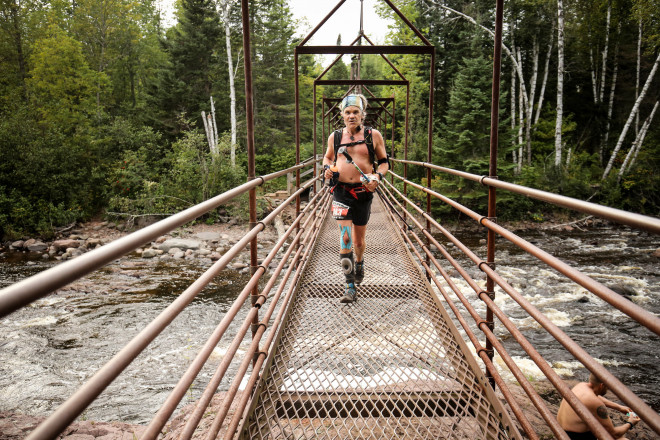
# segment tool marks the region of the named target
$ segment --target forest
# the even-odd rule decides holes
[[[33,234],[52,235],[62,226],[100,216],[170,215],[242,183],[247,179],[245,100],[240,2],[236,0],[177,0],[175,25],[165,26],[155,0],[0,0],[0,237],[7,239]],[[499,140],[499,179],[656,217],[660,207],[660,124],[654,123],[660,97],[660,10],[655,0],[505,0]],[[488,174],[488,164],[495,1],[480,0],[395,0],[396,5],[436,48],[436,65],[425,55],[390,55],[391,62],[411,81],[409,140],[409,159],[426,161],[430,70],[434,68],[433,163],[481,175]],[[305,37],[286,0],[250,0],[257,176],[295,165],[294,47]],[[318,57],[302,55],[299,62],[302,159],[312,156],[312,82],[325,68]],[[486,193],[481,186],[436,173],[430,185],[436,190],[485,214]],[[498,196],[498,216],[506,220],[542,221],[553,212],[547,204],[500,192]],[[373,94],[397,98],[395,158],[403,155],[405,87],[370,87]],[[419,45],[420,41],[383,1],[377,13],[393,17],[385,45]],[[365,79],[395,79],[396,73],[380,56],[362,55],[361,76]],[[245,216],[244,199],[202,220],[212,224],[227,215]],[[350,65],[340,61],[325,76],[329,79],[349,79]],[[318,88],[317,95],[339,96],[346,91],[337,85]],[[450,209],[439,204],[432,209],[437,216],[455,218]],[[424,171],[411,166],[409,178],[426,183]]]

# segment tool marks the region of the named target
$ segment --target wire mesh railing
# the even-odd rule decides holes
[[[481,259],[458,239],[388,181],[386,193],[398,207],[397,219],[406,218],[407,222],[400,221],[402,233],[412,236],[407,240],[410,246],[416,246],[419,261],[444,297],[475,347],[478,356],[484,360],[487,370],[493,370],[492,361],[467,325],[465,319],[437,279],[430,263],[435,268],[494,347],[555,435],[564,439],[565,433],[558,426],[555,418],[514,363],[484,318],[480,316],[435,257],[428,245],[433,244],[444,257],[499,320],[539,368],[561,395],[599,438],[612,438],[602,426],[574,395],[533,346],[494,302],[494,293],[485,291],[433,236],[430,229],[415,218],[413,214],[418,215],[436,230],[442,234],[473,262],[475,266],[489,277],[553,338],[589,370],[596,375],[623,401],[628,405],[656,432],[660,434],[660,416],[614,376],[533,305],[495,270],[494,266]],[[442,201],[513,243],[602,299],[654,333],[660,334],[660,319],[654,314],[640,307],[588,276],[499,225],[489,218],[479,214],[443,195],[391,172],[396,180]],[[393,160],[402,163],[422,166],[519,193],[565,207],[576,209],[653,232],[660,231],[660,220],[614,209],[512,184],[495,179],[440,167],[427,163],[402,160]],[[512,409],[524,428],[526,423],[519,415],[513,403]],[[415,232],[409,232],[411,222],[421,233],[421,239]],[[502,381],[495,376],[498,386]]]
[[[298,283],[296,296],[281,330],[277,347],[270,354],[254,396],[251,410],[243,425],[240,438],[260,439],[316,438],[369,439],[469,438],[498,439],[521,438],[448,316],[429,287],[387,214],[386,204],[375,198],[366,239],[369,244],[365,252],[366,276],[358,291],[358,301],[348,306],[339,303],[344,280],[337,268],[337,230],[329,211],[304,274]]]

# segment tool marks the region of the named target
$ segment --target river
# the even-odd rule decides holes
[[[134,255],[112,263],[95,273],[0,320],[0,410],[39,415],[50,414],[208,267],[208,262],[191,260],[146,261]],[[500,238],[497,244],[497,270],[534,305],[657,411],[660,407],[660,338],[595,296]],[[85,412],[81,418],[101,421],[148,422],[249,278],[227,269],[119,376]],[[629,290],[629,299],[656,314],[660,314],[660,273],[654,251],[660,248],[660,237],[624,228],[602,228],[564,232],[538,230],[519,233],[523,237],[608,286],[619,285]],[[499,290],[496,301],[561,376],[574,380],[585,380],[587,374],[582,366],[503,293]],[[0,260],[0,287],[4,287],[56,264],[20,253],[10,253]],[[541,380],[543,375],[498,323],[495,330],[528,378]],[[191,388],[183,404],[196,400],[214,371],[207,366]],[[481,257],[485,259],[485,247],[480,236],[456,233]],[[234,324],[215,350],[211,364],[217,365],[237,328]],[[462,288],[480,311],[485,310],[466,286]],[[475,279],[483,280],[480,270],[469,269]],[[245,339],[242,349],[250,342]],[[456,256],[455,247],[449,250]]]

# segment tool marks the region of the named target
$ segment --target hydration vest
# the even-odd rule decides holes
[[[373,168],[372,172],[376,172],[377,168],[378,168],[372,136],[372,127],[363,127],[364,133],[364,139],[362,140],[341,144],[343,129],[339,129],[334,131],[334,153],[335,161],[336,163],[338,149],[343,146],[351,146],[358,145],[364,143],[366,144],[369,154],[369,159],[371,164]]]

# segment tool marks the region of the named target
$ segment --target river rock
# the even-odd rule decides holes
[[[628,285],[624,284],[615,284],[608,286],[610,289],[622,296],[628,299],[630,299],[638,295],[634,288]]]
[[[170,248],[174,248],[175,247],[181,249],[199,249],[200,245],[200,241],[191,239],[186,239],[175,238],[167,240],[158,246],[159,249],[165,252],[168,252]]]
[[[103,240],[100,238],[89,238],[87,241],[87,245],[92,248],[103,244]]]
[[[168,248],[167,253],[168,253],[173,255],[183,251],[178,247],[173,247],[169,249]]]
[[[177,259],[181,259],[184,258],[185,254],[183,251],[179,250],[178,252],[172,254],[173,258]]]
[[[48,249],[48,245],[40,241],[34,241],[34,242],[27,246],[28,250],[34,252],[40,252],[44,251]]]
[[[198,252],[199,255],[201,256],[205,256],[211,254],[211,250],[207,249],[200,249]]]
[[[660,249],[657,249],[652,255],[655,257],[660,258]]]
[[[160,236],[154,241],[158,244],[160,244],[164,243],[167,239],[167,237],[165,236]]]
[[[18,240],[11,243],[10,247],[14,249],[19,249],[23,248],[25,242],[22,240]]]
[[[58,251],[65,250],[68,248],[77,248],[80,246],[80,242],[74,239],[68,238],[70,239],[65,239],[57,240],[52,243],[52,246]]]
[[[233,263],[232,266],[234,269],[239,270],[249,267],[249,265],[242,262],[235,262],[237,263]]]
[[[68,248],[65,254],[69,254],[69,258],[74,258],[79,256],[83,254],[85,252],[79,248]]]
[[[203,231],[205,232],[200,232],[195,234],[195,237],[201,240],[206,241],[216,242],[220,240],[221,238],[221,234],[216,232],[210,231]]]
[[[221,254],[217,252],[214,252],[210,254],[210,258],[212,261],[216,261],[220,259],[222,255]]]
[[[148,249],[142,252],[142,257],[145,258],[152,258],[157,256],[160,254],[154,249]]]

